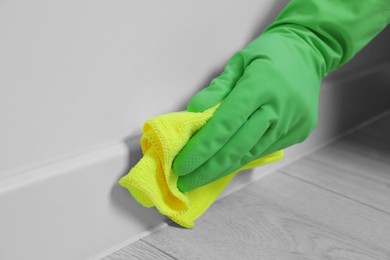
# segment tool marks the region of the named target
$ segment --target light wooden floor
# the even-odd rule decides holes
[[[367,259],[390,260],[390,115],[389,115],[301,159],[217,202],[197,221],[194,230],[183,229],[173,224],[106,257],[105,260],[134,259],[262,259],[268,260],[303,259],[348,259],[352,260]]]

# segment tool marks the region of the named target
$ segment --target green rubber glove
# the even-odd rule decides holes
[[[192,97],[186,110],[193,112],[201,112],[223,101],[212,117],[189,141],[176,157],[173,163],[173,171],[179,176],[178,187],[183,192],[189,191],[209,183],[237,170],[251,161],[276,151],[304,141],[316,127],[318,116],[318,105],[321,80],[329,73],[347,62],[362,48],[387,26],[390,19],[390,0],[292,0],[283,10],[272,24],[258,37],[244,48],[231,57],[221,75],[211,81],[210,85]]]

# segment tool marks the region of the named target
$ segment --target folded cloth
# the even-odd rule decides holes
[[[173,172],[172,164],[175,157],[188,141],[207,121],[213,114],[222,102],[202,112],[195,112],[183,111],[164,114],[150,119],[144,123],[143,130],[143,134],[140,142],[143,156],[137,164],[132,168],[128,174],[120,179],[119,183],[122,187],[127,188],[131,195],[142,205],[149,208],[155,206],[160,213],[165,215],[178,224],[186,228],[190,228],[194,227],[194,221],[203,214],[219,195],[225,187],[239,171],[280,160],[284,155],[284,151],[280,150],[258,159],[254,160],[236,171],[218,180],[188,192],[181,192],[177,187],[178,176]]]

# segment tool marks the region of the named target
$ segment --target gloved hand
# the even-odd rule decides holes
[[[176,157],[173,163],[173,171],[179,176],[178,187],[183,192],[189,191],[209,183],[237,170],[251,161],[276,151],[304,141],[315,128],[318,120],[318,105],[321,80],[331,71],[339,67],[348,61],[389,23],[390,0],[351,1],[337,0],[292,0],[284,9],[274,22],[258,37],[243,49],[234,54],[227,64],[221,75],[213,80],[208,87],[194,95],[188,104],[187,110],[193,112],[201,112],[223,101],[212,118],[193,136]],[[383,9],[386,3],[388,8],[386,13]]]

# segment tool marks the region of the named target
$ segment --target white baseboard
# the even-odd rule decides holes
[[[135,133],[126,140],[117,142],[107,147],[76,156],[17,174],[12,175],[0,180],[0,259],[98,259],[166,225],[166,218],[162,216],[154,209],[146,209],[139,205],[117,182],[139,160],[141,153],[139,146],[140,133]],[[390,88],[389,63],[383,65],[357,77],[326,79],[321,88],[319,124],[316,129],[304,143],[285,149],[285,157],[282,161],[244,172],[236,177],[225,190],[220,198],[229,194],[302,157],[355,129],[390,113]]]

